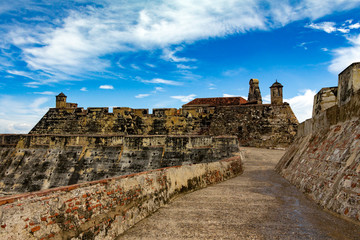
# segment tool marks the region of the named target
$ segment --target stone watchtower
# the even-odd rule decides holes
[[[249,88],[248,101],[250,103],[252,102],[258,104],[262,104],[262,100],[261,93],[259,87],[259,80],[257,79],[250,79],[249,86],[250,84]]]
[[[60,94],[56,96],[56,108],[65,108],[67,107],[67,103],[66,102],[67,96],[65,94],[61,92]]]
[[[283,89],[282,91],[283,85],[276,80],[276,82],[270,87],[271,91],[271,104],[275,105],[279,105],[283,104]]]

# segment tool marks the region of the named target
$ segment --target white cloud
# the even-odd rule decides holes
[[[98,88],[102,89],[111,90],[115,88],[111,85],[102,85]]]
[[[329,49],[327,48],[321,48],[321,50],[325,52],[329,51]]]
[[[352,29],[359,29],[360,27],[360,23],[356,23],[356,24],[349,25],[349,28]]]
[[[171,96],[171,98],[179,100],[182,102],[186,103],[189,102],[194,99],[196,95],[195,94],[191,94],[187,96]]]
[[[54,95],[57,93],[50,91],[45,91],[43,92],[34,92],[35,94],[48,95]]]
[[[136,70],[140,70],[140,67],[135,64],[131,64],[130,66],[134,69]]]
[[[334,22],[324,22],[320,23],[317,24],[313,23],[312,23],[306,26],[313,29],[315,29],[325,31],[325,32],[330,33],[337,31],[337,28],[335,27],[336,23]]]
[[[175,53],[179,51],[183,50],[183,47],[178,47],[174,49],[176,50],[171,50],[167,48],[163,49],[163,53],[162,58],[165,60],[172,62],[185,62],[196,61],[196,59],[189,58],[183,57],[179,57],[175,56]]]
[[[159,92],[164,92],[165,91],[164,88],[160,87],[155,87],[154,91],[151,92],[155,94]]]
[[[288,99],[284,99],[284,101],[289,103],[291,107],[299,122],[302,122],[307,119],[312,117],[312,113],[314,96],[316,93],[316,91],[310,89],[306,89],[296,96],[292,98]]]
[[[353,22],[348,20],[341,24],[341,27],[337,27],[338,24],[334,22],[330,22],[312,23],[305,26],[309,28],[310,28],[324,31],[328,33],[338,32],[343,33],[349,33],[352,29],[356,29],[360,28],[360,24],[358,23],[354,24],[350,24]]]
[[[50,98],[44,97],[36,98],[31,101],[24,99],[20,100],[17,98],[5,95],[0,95],[0,133],[28,133],[31,129],[40,119],[46,112],[50,106],[43,105],[48,102]]]
[[[194,66],[190,66],[181,64],[177,64],[177,68],[182,69],[195,69],[198,67]]]
[[[335,74],[338,74],[353,62],[358,62],[360,59],[360,34],[356,35],[358,36],[353,37],[349,37],[347,38],[349,42],[352,46],[333,50],[334,58],[331,62],[331,63],[329,67],[329,71]]]
[[[79,90],[82,91],[87,91],[89,90],[85,87],[83,87]]]
[[[236,97],[236,95],[226,94],[227,93],[223,94],[223,97]]]
[[[142,98],[150,96],[152,94],[139,94],[134,97],[136,98]]]
[[[7,72],[11,74],[20,76],[32,79],[34,79],[34,78],[31,74],[31,73],[26,72],[22,71],[12,70],[7,70]]]
[[[178,82],[170,80],[166,80],[159,78],[154,78],[156,79],[148,80],[140,80],[144,83],[162,84],[169,85],[171,85],[178,86],[183,84],[180,82]]]
[[[263,104],[267,104],[271,103],[271,95],[267,94],[269,95],[266,95],[262,97],[263,103]]]
[[[299,44],[296,46],[304,48],[304,50],[307,50],[308,49],[305,45],[308,43],[304,42]]]
[[[199,0],[195,3],[191,0],[177,0],[169,1],[161,0],[148,2],[130,1],[125,2],[103,0],[95,6],[94,4],[77,8],[57,8],[56,14],[64,10],[50,24],[46,24],[41,21],[32,22],[32,26],[16,23],[8,28],[8,32],[3,33],[1,37],[6,41],[17,46],[22,52],[23,59],[32,70],[37,70],[51,74],[51,78],[59,80],[69,80],[69,76],[84,76],[84,72],[99,72],[110,66],[110,61],[103,58],[108,54],[130,52],[141,50],[163,49],[163,58],[175,62],[186,62],[195,60],[187,57],[179,57],[175,54],[183,49],[175,46],[185,46],[199,40],[214,38],[252,31],[273,29],[301,19],[315,20],[333,12],[347,10],[360,5],[359,0],[315,0],[293,1],[267,0],[219,0],[215,1]],[[17,7],[3,8],[12,10],[18,8],[37,11],[34,2],[22,1]],[[332,32],[334,27],[329,23],[322,26],[317,24],[311,26],[315,28],[321,28],[325,31]]]
[[[156,66],[156,65],[148,63],[146,63],[146,65],[152,68],[155,68]]]

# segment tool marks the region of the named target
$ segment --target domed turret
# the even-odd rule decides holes
[[[66,108],[67,104],[66,103],[67,96],[63,93],[61,92],[60,94],[56,96],[56,108]]]
[[[282,91],[283,85],[276,80],[276,82],[270,87],[271,91],[271,104],[275,105],[279,105],[283,104],[283,89]]]

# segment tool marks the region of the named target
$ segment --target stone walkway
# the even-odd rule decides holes
[[[194,192],[181,196],[149,217],[140,222],[117,239],[282,239],[360,239],[360,225],[351,223],[322,210],[280,176],[272,170],[285,151],[249,148],[242,148],[246,158],[244,163],[245,171],[242,175],[222,183]]]

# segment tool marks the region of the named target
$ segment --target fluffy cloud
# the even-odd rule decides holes
[[[339,73],[352,63],[354,62],[358,62],[360,58],[360,33],[356,36],[352,37],[348,37],[348,40],[351,45],[350,47],[341,48],[333,50],[334,58],[331,63],[329,67],[329,71],[334,72],[332,73],[337,74]]]
[[[198,40],[218,37],[258,30],[267,30],[283,26],[294,21],[307,18],[314,20],[336,11],[346,10],[360,5],[359,0],[315,0],[293,1],[267,0],[220,0],[216,1],[198,0],[195,5],[192,0],[181,0],[167,1],[163,0],[147,2],[131,1],[124,2],[118,1],[103,0],[95,4],[81,0],[82,7],[69,9],[70,4],[66,5],[60,1],[54,1],[58,5],[54,11],[53,21],[49,24],[43,21],[28,21],[25,25],[16,23],[7,29],[2,37],[6,43],[16,45],[22,52],[23,59],[32,70],[38,70],[49,74],[58,80],[64,79],[68,80],[69,76],[82,75],[86,72],[95,72],[103,70],[112,64],[102,57],[112,53],[130,52],[137,50],[163,49],[163,58],[175,62],[185,62],[195,60],[174,55],[183,49],[175,46],[189,44]],[[8,7],[12,4],[4,4],[0,7],[0,11],[11,11],[19,7],[35,13],[45,9],[46,4],[38,6],[32,1],[23,1],[15,7]],[[329,26],[323,26],[326,31],[332,31],[331,23]],[[354,23],[353,28],[358,27]]]
[[[111,90],[115,88],[111,85],[103,85],[99,86],[100,89]]]
[[[179,100],[182,102],[186,103],[189,102],[194,99],[196,95],[194,94],[189,94],[191,95],[183,96],[171,96],[171,98]]]
[[[88,91],[86,87],[83,87],[79,90],[82,91]]]
[[[337,28],[335,27],[336,23],[334,22],[324,22],[320,23],[317,24],[313,23],[312,23],[306,26],[313,29],[322,30],[328,33],[331,33],[337,31]]]
[[[291,107],[299,122],[301,122],[307,119],[312,117],[312,113],[314,96],[316,93],[315,91],[310,89],[306,89],[296,96],[292,98],[288,99],[284,99],[284,101],[289,103]]]
[[[225,94],[227,93],[223,94],[223,97],[235,97],[237,95]]]
[[[49,102],[49,98],[45,97],[36,98],[35,100],[29,103],[27,100],[18,100],[13,97],[5,95],[0,95],[0,133],[26,133],[30,131],[33,126],[39,121],[41,117],[45,114],[49,107],[48,105],[44,105]]]

